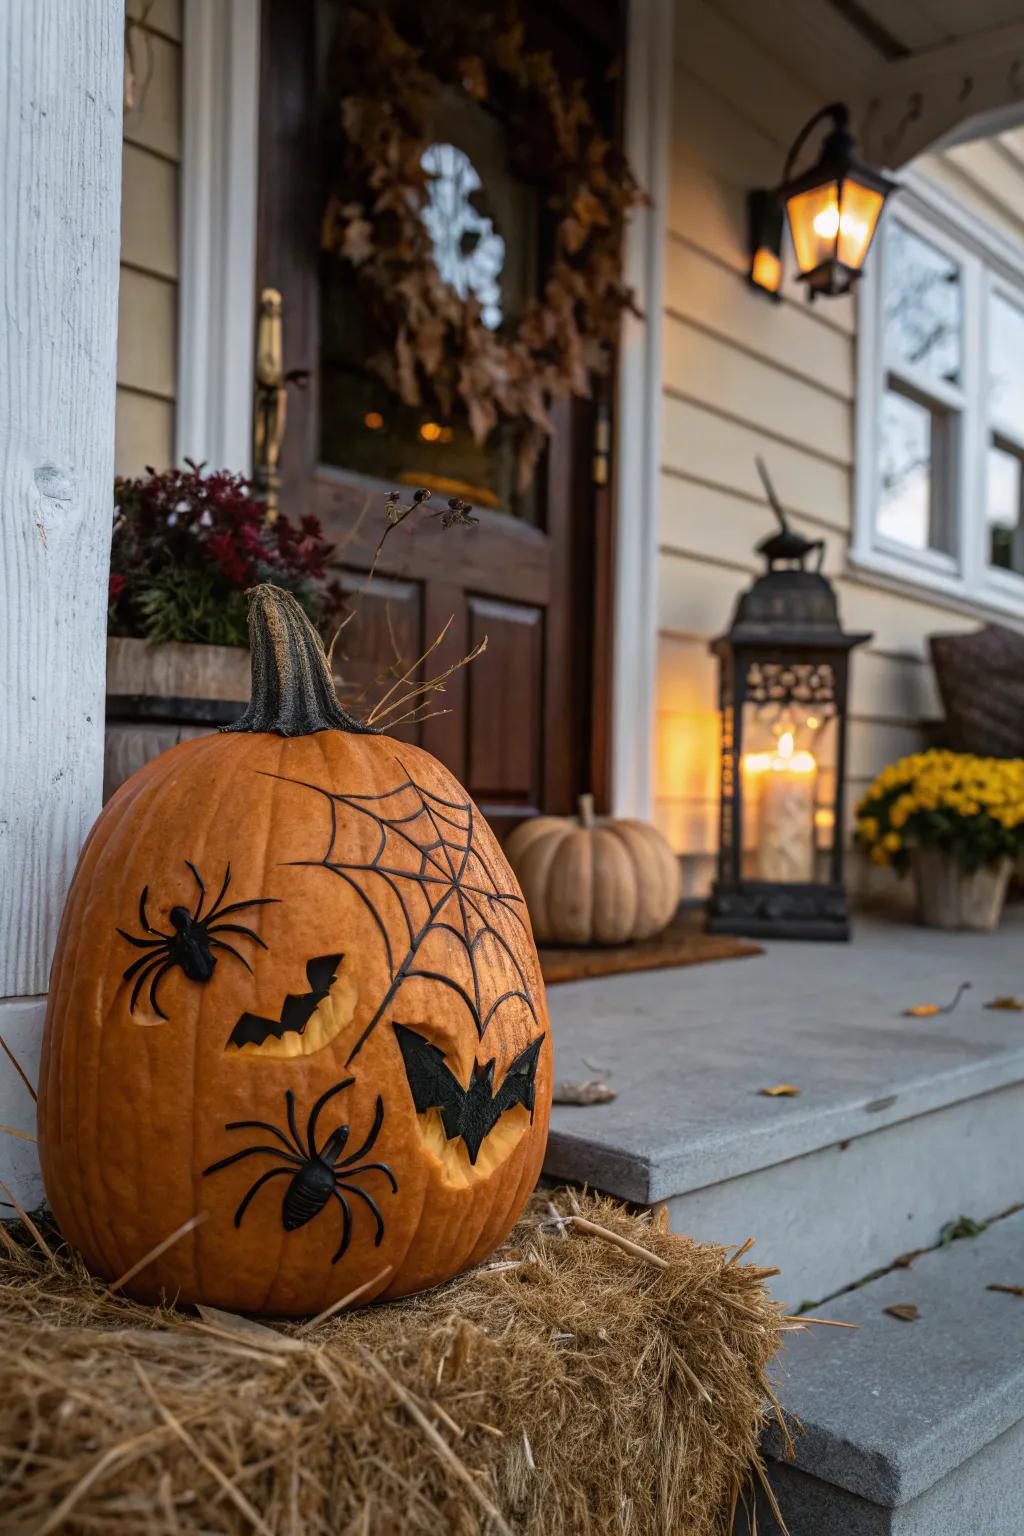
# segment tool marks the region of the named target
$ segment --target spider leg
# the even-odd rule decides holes
[[[140,924],[145,932],[164,938],[171,937],[171,935],[164,935],[160,930],[153,928],[148,919],[147,912],[148,886],[144,886],[140,895],[139,906],[139,912]]]
[[[372,1162],[353,1168],[345,1168],[346,1178],[350,1179],[365,1172],[374,1170],[383,1172],[389,1181],[394,1194],[398,1194],[398,1185],[395,1176],[389,1166],[383,1163]]]
[[[206,927],[206,934],[210,935],[227,932],[244,936],[266,950],[268,947],[266,943],[259,935],[249,928],[241,925],[226,923],[217,923],[210,927]]]
[[[161,943],[158,947],[163,953],[155,953],[151,951],[139,957],[130,964],[122,974],[122,980],[128,981],[141,970],[152,964],[157,966],[166,956],[166,946]]]
[[[234,1223],[236,1229],[240,1228],[241,1222],[248,1206],[261,1187],[274,1177],[283,1174],[293,1178],[292,1171],[284,1167],[270,1170],[259,1177],[251,1187],[241,1202],[235,1214]]]
[[[340,1163],[334,1166],[341,1168],[347,1168],[352,1164],[359,1161],[374,1144],[380,1131],[384,1115],[382,1096],[377,1096],[375,1117],[370,1131],[363,1144]]]
[[[148,958],[150,963],[139,972],[132,993],[129,1006],[129,1012],[134,1013],[138,999],[146,980],[165,964],[164,956],[160,954]]]
[[[175,962],[168,960],[155,975],[150,985],[150,1001],[154,1010],[159,1017],[166,1020],[168,1017],[160,1007],[158,999],[158,987],[164,976],[168,971],[174,968]]]
[[[356,1195],[366,1203],[373,1213],[376,1221],[377,1230],[374,1242],[375,1246],[379,1246],[384,1237],[384,1223],[382,1214],[375,1200],[365,1191],[356,1185],[352,1185],[338,1180],[337,1189],[344,1189],[350,1193]]]
[[[248,961],[232,946],[216,939],[208,939],[209,947],[223,950],[238,958],[248,971],[252,974],[252,968]]]
[[[231,877],[231,870],[230,861],[226,865],[224,880],[219,892],[210,910],[207,915],[207,921],[211,920],[217,913],[230,883]]]
[[[248,901],[233,903],[219,910],[215,907],[207,915],[206,921],[211,922],[250,907],[269,904],[280,904],[280,898],[256,898]]]
[[[349,1086],[355,1081],[354,1077],[348,1077],[326,1090],[315,1103],[310,1113],[307,1128],[307,1138],[310,1159],[317,1155],[315,1137],[317,1122],[321,1111],[329,1100]]]
[[[283,1152],[277,1147],[258,1145],[243,1149],[216,1162],[203,1170],[204,1176],[215,1172],[232,1165],[250,1156],[260,1153],[266,1153],[276,1158],[301,1166],[303,1161],[290,1152]]]
[[[307,1160],[303,1149],[298,1141],[293,1144],[281,1130],[271,1123],[255,1120],[248,1120],[244,1121],[227,1123],[225,1130],[232,1131],[238,1129],[257,1129],[266,1131],[275,1136],[291,1152],[298,1152],[301,1162]]]
[[[197,902],[192,915],[193,921],[199,922],[201,915],[206,893],[204,884],[194,864],[186,859],[186,866],[192,873],[198,888]]]
[[[168,941],[162,938],[142,939],[131,934],[120,928],[114,930],[130,944],[137,948],[148,948],[152,949],[159,948]]]
[[[305,1157],[312,1158],[314,1154],[309,1147],[304,1148],[297,1128],[295,1108],[295,1094],[289,1087],[286,1091],[287,1120],[290,1132],[295,1144]]]
[[[350,1207],[344,1197],[335,1189],[331,1193],[338,1201],[342,1209],[342,1237],[340,1245],[332,1259],[332,1264],[336,1264],[344,1255],[349,1245],[351,1237],[352,1220]]]

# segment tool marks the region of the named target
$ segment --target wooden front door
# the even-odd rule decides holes
[[[450,617],[452,628],[426,668],[434,673],[487,638],[486,654],[451,677],[439,703],[447,712],[395,731],[434,753],[456,774],[500,832],[538,811],[567,813],[583,790],[607,799],[607,718],[610,633],[610,505],[606,458],[596,457],[597,427],[609,442],[610,381],[601,400],[559,402],[554,409],[555,430],[528,492],[517,493],[512,450],[499,434],[481,450],[457,414],[439,422],[402,404],[366,365],[360,352],[362,319],[351,274],[343,263],[320,252],[320,230],[326,197],[325,154],[339,106],[326,62],[345,37],[346,0],[264,0],[260,118],[258,286],[282,293],[284,369],[309,371],[308,385],[291,393],[281,464],[281,507],[291,515],[315,512],[337,549],[337,576],[346,592],[362,591],[357,618],[343,633],[342,677],[367,702],[379,697],[398,666],[420,656]],[[484,106],[451,94],[438,125],[436,177],[447,178],[448,209],[479,183],[491,214],[489,256],[494,324],[514,315],[544,277],[545,191],[510,174],[502,121]],[[537,25],[540,44],[593,83],[606,118],[618,109],[609,65],[618,43],[617,7],[609,0],[526,5],[527,25]],[[432,489],[431,511],[455,493],[472,502],[479,525],[441,530],[440,519],[420,516],[393,532],[370,585],[365,581],[384,522],[384,494],[398,488],[405,499],[420,484]]]

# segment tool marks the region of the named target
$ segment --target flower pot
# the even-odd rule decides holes
[[[249,691],[249,657],[244,648],[194,644],[152,644],[141,639],[112,637],[107,641],[107,697],[103,800],[107,800],[124,780],[155,756],[187,738],[209,733],[242,714]]]
[[[938,849],[917,849],[913,855],[913,869],[916,893],[918,922],[938,928],[992,931],[999,925],[1013,862],[1007,857],[969,872],[964,870],[950,854]]]

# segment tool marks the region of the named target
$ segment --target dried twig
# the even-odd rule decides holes
[[[387,1266],[376,1275],[330,1305],[321,1312],[301,1325],[296,1331],[297,1334],[303,1334],[311,1331],[364,1295],[391,1274],[393,1266]]]
[[[166,1406],[161,1402],[141,1364],[133,1360],[135,1370],[143,1389],[167,1427],[184,1443],[196,1460],[212,1476],[243,1515],[262,1536],[275,1536],[257,1511],[241,1491],[202,1450]]]
[[[33,1143],[37,1143],[37,1137],[33,1134],[0,1124],[0,1133],[6,1134],[15,1138],[24,1140]]]
[[[0,1035],[0,1046],[24,1084],[34,1102],[37,1102],[37,1093],[27,1075],[2,1035]]]
[[[484,1493],[477,1482],[451,1449],[405,1386],[392,1375],[370,1351],[357,1344],[356,1348],[361,1359],[380,1376],[387,1380],[396,1395],[426,1435],[438,1453],[447,1463],[454,1474],[484,1511],[503,1536],[514,1536],[500,1511]]]
[[[671,1266],[667,1261],[649,1250],[610,1230],[581,1216],[573,1215],[564,1220],[581,1231],[601,1238],[634,1257],[639,1258],[661,1269],[667,1269]]]
[[[116,1293],[133,1278],[184,1236],[208,1219],[210,1213],[204,1210],[182,1224],[138,1261],[116,1281],[109,1286],[110,1293]]]
[[[10,1199],[12,1205],[19,1217],[40,1247],[52,1264],[55,1260],[53,1252],[42,1235],[38,1227],[24,1208],[8,1185],[0,1177],[0,1188]]]

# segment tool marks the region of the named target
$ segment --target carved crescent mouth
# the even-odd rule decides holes
[[[277,1019],[246,1012],[240,1016],[229,1037],[227,1048],[242,1054],[273,1059],[285,1059],[312,1055],[327,1046],[353,1018],[358,1000],[358,992],[343,954],[315,957],[307,962],[306,971],[309,989],[305,994],[287,994]]]

